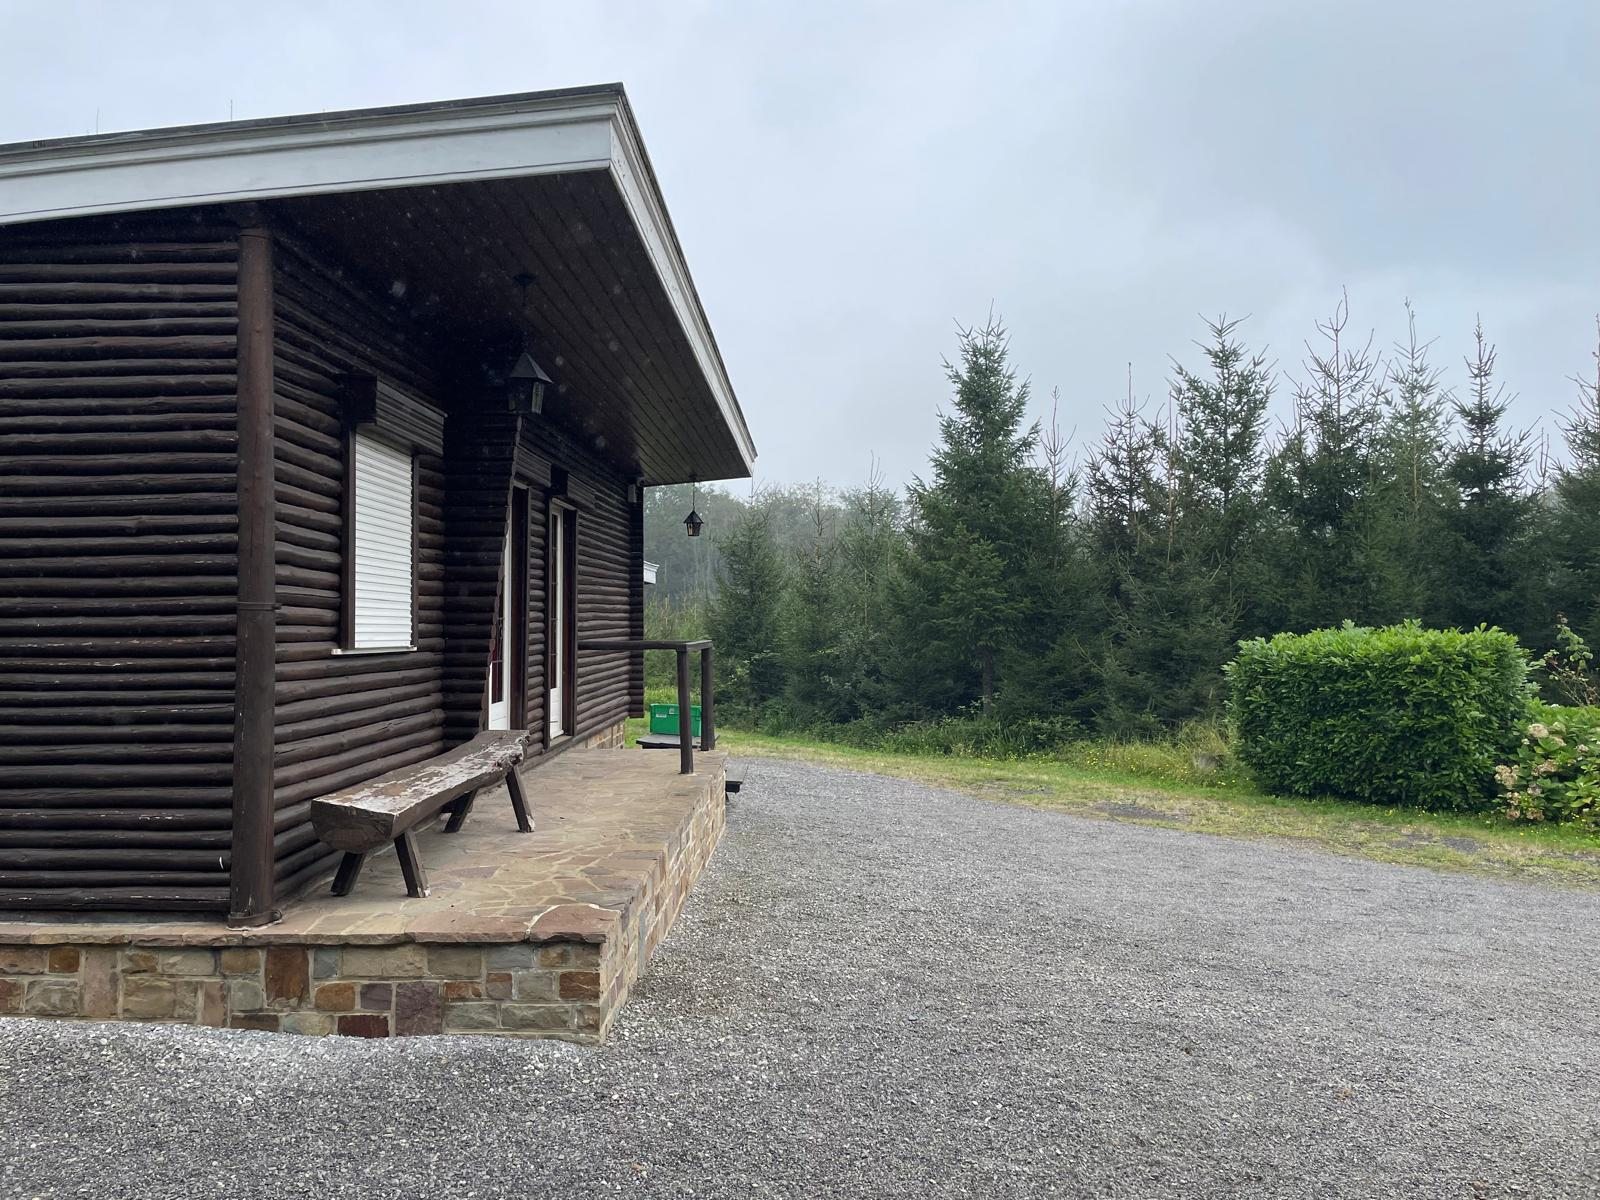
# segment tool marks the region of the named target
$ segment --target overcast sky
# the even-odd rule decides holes
[[[875,455],[892,483],[923,469],[947,390],[940,357],[954,352],[955,327],[1000,312],[1041,413],[1059,386],[1062,424],[1090,443],[1132,366],[1136,392],[1163,400],[1170,353],[1195,362],[1201,314],[1251,315],[1243,332],[1295,371],[1307,336],[1348,286],[1353,325],[1387,345],[1403,333],[1406,296],[1454,382],[1481,312],[1522,423],[1552,425],[1575,395],[1568,376],[1590,372],[1599,302],[1600,4],[1389,0],[971,4],[622,4],[328,2],[240,5],[0,0],[0,142],[212,120],[420,101],[621,80],[627,87],[684,247],[759,449],[762,480],[860,482]]]

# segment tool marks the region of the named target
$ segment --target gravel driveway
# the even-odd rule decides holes
[[[0,1195],[116,1197],[876,1196],[1359,1197],[1600,1197],[1600,898],[1333,857],[1325,853],[1041,813],[875,776],[757,760],[713,864],[604,1049],[444,1037],[385,1043],[152,1027],[0,1021]]]

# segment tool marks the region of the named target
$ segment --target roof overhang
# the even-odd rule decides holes
[[[620,84],[467,100],[90,136],[0,146],[0,226],[91,216],[586,172],[605,172],[621,198],[735,448],[747,476],[756,452]]]

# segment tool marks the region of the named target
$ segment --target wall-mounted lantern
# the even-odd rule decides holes
[[[520,356],[507,377],[507,390],[508,404],[511,411],[537,414],[541,413],[546,387],[553,381],[525,350]]]

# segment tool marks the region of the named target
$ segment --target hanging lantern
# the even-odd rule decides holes
[[[697,485],[692,491],[691,510],[684,520],[688,537],[699,537],[705,523],[696,510],[697,506]]]
[[[546,388],[553,381],[525,350],[513,366],[508,376],[506,389],[510,411],[537,415],[541,413]]]

